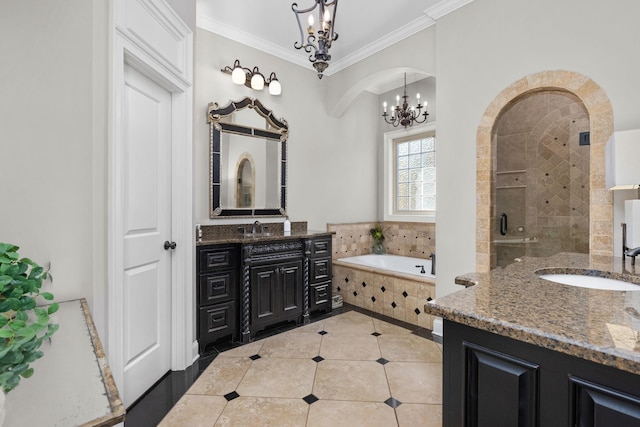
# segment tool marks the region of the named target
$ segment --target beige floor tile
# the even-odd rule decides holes
[[[423,362],[442,362],[442,353],[435,343],[432,341],[413,334],[391,335],[383,335],[378,337],[382,357],[390,361]]]
[[[386,427],[397,426],[396,417],[392,408],[384,403],[366,402],[357,402],[339,401],[321,400],[314,403],[310,406],[307,427],[354,427],[358,426],[375,427]],[[420,424],[414,424],[415,427]]]
[[[426,427],[442,427],[442,405],[418,404],[406,404],[402,403],[396,410],[399,427],[413,427],[417,426]]]
[[[263,357],[302,358],[309,359],[319,355],[322,336],[316,333],[292,333],[288,332],[283,334],[279,334],[266,339],[260,351],[259,355]]]
[[[356,335],[350,334],[332,334],[330,333],[323,336],[319,355],[326,359],[351,360],[378,360],[381,356],[377,338],[369,334],[360,334]]]
[[[316,333],[322,331],[324,327],[324,320],[321,320],[314,322],[307,325],[301,326],[286,332],[285,331],[286,334],[297,333]]]
[[[242,357],[217,357],[206,369],[187,392],[189,394],[214,395],[222,396],[235,390],[247,371],[252,365],[253,361],[251,359]]]
[[[442,363],[392,362],[385,364],[386,375],[391,392],[391,396],[403,403],[417,403],[442,404]]]
[[[259,340],[261,341],[252,342],[221,353],[218,357],[224,356],[241,357],[249,357],[253,355],[258,354],[261,348],[264,343],[264,340]]]
[[[265,427],[269,426],[276,427],[297,427],[304,426],[308,415],[309,405],[301,399],[260,398],[254,397],[239,397],[229,402],[226,407],[215,426],[220,427],[224,426],[229,427]]]
[[[383,365],[373,361],[359,361],[325,360],[319,363],[313,390],[313,394],[321,399],[344,400],[382,402],[389,398],[390,394]]]
[[[184,395],[161,422],[158,426],[165,427],[181,427],[185,426],[194,427],[208,427],[213,426],[227,404],[225,397],[215,396]]]
[[[351,311],[325,320],[324,329],[327,333],[341,334],[356,334],[360,333],[364,334],[376,332],[375,331],[373,324],[372,318],[363,314],[353,311]]]
[[[236,390],[242,396],[268,397],[301,398],[311,393],[316,372],[317,363],[309,359],[260,358],[254,361]]]
[[[389,335],[394,334],[410,334],[411,332],[409,329],[399,326],[390,323],[382,320],[377,319],[373,319],[375,331],[381,334],[385,334]]]

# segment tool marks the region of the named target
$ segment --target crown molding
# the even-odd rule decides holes
[[[426,10],[425,14],[435,20],[436,20],[445,15],[452,12],[461,7],[467,4],[472,2],[474,0],[445,0]]]

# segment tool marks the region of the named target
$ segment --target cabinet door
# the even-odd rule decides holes
[[[199,305],[202,306],[228,301],[235,299],[236,285],[236,274],[235,270],[228,270],[215,273],[204,274],[200,275]]]
[[[507,427],[533,427],[538,425],[538,366],[533,364],[493,350],[470,344],[465,342],[466,364],[466,388],[465,392],[466,410],[466,426]]]
[[[312,285],[310,287],[310,311],[322,310],[326,310],[330,309],[331,305],[331,281],[323,283]]]
[[[287,316],[302,313],[302,292],[303,288],[302,277],[302,261],[298,260],[281,264],[279,272],[281,276],[281,292],[280,296],[281,306],[283,314]]]
[[[604,427],[613,426],[640,427],[640,397],[629,395],[608,387],[571,377],[570,381],[572,390],[572,425],[583,427]]]
[[[310,283],[316,283],[327,280],[331,278],[331,258],[322,258],[320,259],[311,259],[311,266]]]
[[[257,326],[265,324],[269,322],[276,317],[279,311],[277,306],[278,282],[278,265],[268,265],[266,266],[253,267],[251,270],[251,311],[252,323]]]

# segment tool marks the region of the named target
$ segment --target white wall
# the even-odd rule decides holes
[[[27,0],[23,1],[4,1],[0,6],[0,58],[0,153],[2,160],[2,207],[0,211],[0,240],[21,246],[21,255],[29,257],[42,264],[50,263],[54,280],[52,290],[58,300],[85,297],[92,299],[94,240],[93,208],[95,199],[104,198],[105,194],[93,192],[93,79],[92,72],[93,50],[93,2],[82,0],[55,2]]]
[[[209,194],[208,187],[209,162],[208,127],[206,120],[206,105],[213,100],[223,107],[231,100],[239,100],[246,96],[259,99],[280,118],[285,118],[289,125],[288,204],[287,211],[292,221],[307,221],[310,229],[326,230],[326,223],[368,220],[375,219],[376,205],[376,160],[377,128],[367,124],[375,121],[377,97],[368,93],[360,94],[340,118],[330,118],[325,107],[326,90],[331,76],[319,80],[311,66],[303,68],[199,28],[196,33],[195,102],[195,223],[218,224],[248,220],[208,219]],[[232,84],[230,76],[219,71],[238,58],[243,66],[252,69],[255,65],[266,75],[275,71],[283,88],[281,96],[270,96],[267,90],[259,92],[246,87]]]
[[[640,13],[640,3],[632,1],[610,2],[604,8],[602,2],[578,0],[539,0],[535,2],[520,0],[477,0],[437,20],[437,43],[438,141],[438,218],[437,222],[438,268],[437,296],[460,289],[452,282],[456,275],[475,270],[475,207],[476,133],[482,114],[498,93],[515,81],[530,74],[545,70],[571,70],[588,76],[603,88],[613,105],[615,130],[620,130],[640,127],[640,79],[640,58],[636,55],[640,29],[636,21]]]

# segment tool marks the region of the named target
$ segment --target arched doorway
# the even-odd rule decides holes
[[[590,123],[589,196],[589,253],[593,256],[604,255],[610,257],[613,253],[613,220],[612,197],[605,188],[604,167],[604,146],[613,131],[613,117],[612,108],[608,98],[602,88],[586,76],[570,71],[547,71],[528,76],[514,83],[501,92],[486,109],[477,132],[477,177],[476,268],[478,272],[489,271],[492,265],[496,265],[496,255],[491,237],[496,233],[496,213],[495,198],[497,170],[497,140],[495,132],[496,123],[509,106],[525,95],[541,91],[561,91],[570,93],[582,103],[587,111]]]

